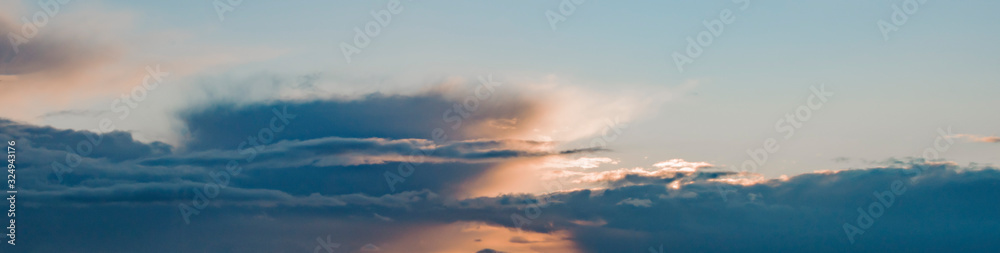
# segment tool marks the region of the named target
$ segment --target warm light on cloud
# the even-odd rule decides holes
[[[746,186],[768,182],[770,180],[764,176],[760,174],[752,173],[742,173],[731,176],[712,179],[708,179],[707,181],[712,182],[720,182],[729,184]]]
[[[1000,143],[1000,136],[985,136],[969,134],[956,134],[949,137],[956,138],[965,139],[965,140],[973,142],[990,143]]]
[[[688,162],[682,159],[673,159],[657,163],[652,166],[660,168],[656,170],[649,170],[639,167],[629,169],[624,168],[613,170],[589,173],[561,173],[565,176],[580,176],[573,182],[582,183],[587,183],[610,182],[620,181],[632,176],[652,178],[672,178],[697,172],[701,168],[710,168],[714,165],[704,162]]]
[[[694,172],[701,168],[708,168],[713,167],[713,165],[705,162],[688,162],[681,159],[671,159],[671,160],[660,162],[653,164],[653,166],[661,169],[668,170],[672,170],[682,172]]]
[[[478,252],[484,249],[491,249],[501,252],[526,252],[530,253],[553,252],[580,252],[568,233],[559,231],[548,233],[542,233],[520,230],[514,230],[506,227],[491,225],[481,222],[456,222],[451,224],[427,226],[395,240],[377,245],[384,252],[426,252],[463,253]]]
[[[609,125],[626,124],[639,115],[647,113],[648,108],[661,101],[648,99],[636,100],[635,95],[624,92],[616,94],[612,93],[600,93],[567,84],[567,80],[562,80],[554,76],[540,79],[505,81],[504,85],[497,88],[496,97],[484,102],[488,111],[497,101],[517,101],[528,106],[521,107],[518,115],[490,113],[492,118],[476,122],[469,128],[462,131],[472,131],[473,135],[501,138],[566,142],[581,140],[586,137],[599,136],[609,131]],[[470,92],[460,92],[450,91],[459,98],[469,97]]]
[[[672,189],[676,190],[681,188],[681,182],[679,181],[673,181],[675,182],[671,182],[668,186],[671,190]]]

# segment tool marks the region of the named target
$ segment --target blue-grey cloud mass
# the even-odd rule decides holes
[[[215,106],[184,117],[193,136],[183,147],[137,142],[126,132],[96,133],[37,126],[6,120],[0,121],[0,138],[18,140],[21,187],[18,237],[25,252],[284,252],[313,250],[312,237],[331,235],[347,250],[392,242],[429,225],[474,222],[510,229],[544,233],[565,232],[582,252],[641,252],[662,247],[672,252],[807,252],[958,251],[987,252],[999,249],[1000,171],[990,166],[967,166],[920,160],[899,160],[883,167],[807,174],[743,185],[718,180],[737,174],[713,169],[659,176],[628,175],[617,180],[603,181],[605,188],[568,190],[541,195],[519,194],[457,199],[461,187],[503,162],[533,157],[563,156],[577,151],[539,151],[547,142],[501,139],[454,139],[438,143],[429,137],[439,117],[429,121],[412,113],[438,110],[449,103],[441,98],[372,96],[356,102],[284,102],[228,108]],[[269,126],[274,110],[286,110],[297,117],[255,154],[252,163],[237,145],[260,128]],[[177,206],[195,204],[232,160],[240,161],[242,172],[232,175],[197,214],[185,217]],[[387,188],[383,174],[417,158],[425,162],[394,191]],[[84,155],[69,144],[94,142],[101,141]],[[68,163],[72,171],[59,172],[53,162]],[[882,203],[881,214],[870,213],[871,203]],[[510,238],[520,243],[534,243],[524,238]],[[390,121],[397,116],[412,120]],[[498,252],[485,247],[479,252]]]

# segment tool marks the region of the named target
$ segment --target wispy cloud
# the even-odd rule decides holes
[[[968,141],[974,142],[989,143],[1000,143],[1000,136],[986,136],[970,134],[956,134],[949,137],[964,139]]]

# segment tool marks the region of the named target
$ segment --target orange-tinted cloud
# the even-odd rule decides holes
[[[989,143],[1000,143],[1000,137],[996,136],[985,136],[969,134],[957,134],[949,137],[961,138],[970,141],[974,142]]]
[[[429,225],[417,229],[389,242],[378,245],[381,252],[427,252],[460,253],[478,252],[485,249],[490,249],[500,252],[556,252],[580,252],[568,233],[564,232],[541,233],[529,231],[519,231],[501,226],[491,225],[481,222],[456,222],[451,224]]]

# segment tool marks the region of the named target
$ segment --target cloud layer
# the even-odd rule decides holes
[[[549,141],[481,138],[492,132],[462,132],[444,141],[433,141],[432,131],[450,126],[409,114],[448,108],[449,99],[435,96],[411,97],[374,95],[358,101],[277,102],[239,107],[214,106],[184,116],[193,137],[181,147],[134,141],[128,132],[94,133],[41,127],[7,120],[0,122],[0,138],[18,140],[23,203],[23,242],[28,251],[107,252],[141,250],[153,252],[200,251],[313,251],[317,236],[337,241],[343,251],[420,249],[424,251],[593,252],[641,252],[662,247],[672,252],[707,252],[788,251],[805,252],[880,251],[888,247],[905,251],[998,249],[997,235],[1000,174],[995,168],[920,161],[897,163],[881,168],[805,174],[785,179],[739,181],[745,175],[719,171],[713,164],[672,159],[643,168],[591,172],[592,164],[613,164],[615,160],[589,157],[568,160],[565,155],[602,150],[559,150]],[[462,191],[491,172],[527,161],[554,159],[539,164],[562,171],[547,180],[555,186],[548,194],[510,194],[462,198]],[[845,223],[858,226],[859,208],[865,209],[898,180],[905,188],[862,233],[845,233]],[[210,188],[232,160],[240,161],[242,172],[231,177],[202,210],[186,220],[178,205],[190,205]],[[264,129],[273,129],[271,119],[285,110],[297,116],[260,147],[239,145]],[[393,190],[388,188],[385,175],[409,164],[418,168]],[[478,119],[521,117],[518,111],[484,109]],[[386,125],[391,117],[411,117],[406,126]],[[580,188],[582,182],[600,187]]]

